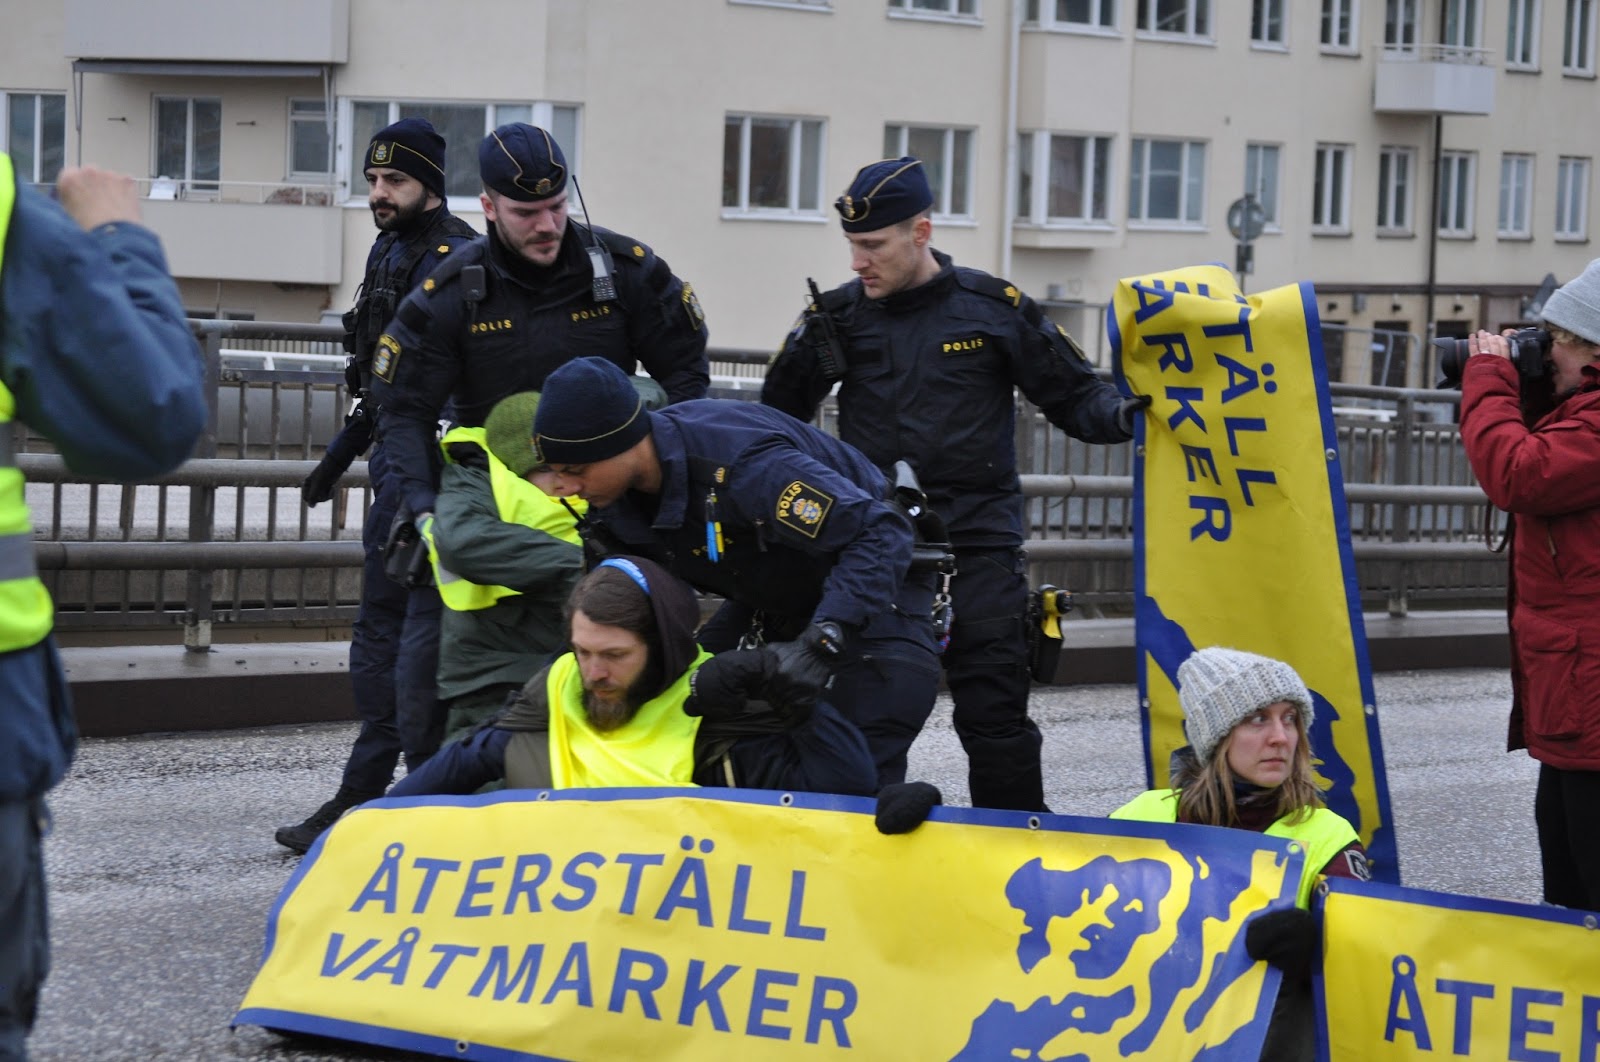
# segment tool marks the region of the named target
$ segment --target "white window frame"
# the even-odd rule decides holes
[[[1359,0],[1321,0],[1319,28],[1319,40],[1322,52],[1336,54],[1357,54],[1360,36],[1359,23]]]
[[[49,185],[54,183],[55,174],[50,174],[49,182],[42,179],[45,175],[40,165],[45,146],[43,142],[44,133],[43,110],[45,97],[61,98],[63,111],[62,138],[60,148],[61,165],[66,166],[66,130],[69,117],[66,113],[66,94],[61,92],[8,90],[0,92],[0,150],[10,151],[12,131],[10,127],[11,106],[13,98],[32,98],[33,107],[32,165],[27,173],[17,168],[16,179],[22,183]],[[17,160],[13,153],[12,160],[14,167]]]
[[[929,170],[930,183],[934,198],[932,215],[943,221],[972,222],[974,218],[975,146],[978,132],[971,128],[938,126],[913,123],[887,123],[885,127],[885,156],[890,158],[916,154],[908,149],[912,130],[940,133],[941,153],[936,170]],[[955,175],[960,170],[964,192],[964,202],[955,202],[955,182],[937,175]],[[958,167],[958,144],[964,139],[964,156]],[[927,169],[932,160],[920,155]]]
[[[1593,161],[1587,157],[1561,156],[1558,166],[1554,239],[1559,242],[1587,240],[1590,175]]]
[[[732,4],[752,6],[761,6],[797,9],[822,12],[831,12],[833,5],[833,0],[727,0]]]
[[[1113,35],[1117,33],[1119,0],[1081,0],[1091,8],[1088,20],[1076,20],[1062,17],[1062,5],[1069,0],[1028,0],[1023,21],[1046,30],[1103,35]]]
[[[1168,40],[1210,43],[1215,39],[1215,14],[1212,0],[1134,0],[1136,34],[1141,37]],[[1159,24],[1162,14],[1161,7],[1163,3],[1182,8],[1180,29],[1161,28]]]
[[[326,134],[332,116],[325,114],[296,113],[296,106],[315,105],[318,109],[326,107],[326,101],[320,97],[293,97],[288,100],[287,124],[286,163],[285,170],[288,180],[305,180],[309,179],[326,180],[333,175],[337,148],[333,140],[328,143],[328,156],[329,170],[304,170],[295,168],[295,132],[298,125],[309,125],[314,122]]]
[[[1562,73],[1567,76],[1595,77],[1595,12],[1596,0],[1566,0],[1565,17],[1563,36],[1563,57]]]
[[[1282,144],[1259,142],[1249,142],[1246,146],[1245,172],[1246,192],[1253,196],[1264,212],[1265,220],[1264,231],[1281,231]],[[1268,177],[1266,171],[1270,171],[1270,183]]]
[[[1378,207],[1376,219],[1376,232],[1380,235],[1412,235],[1414,231],[1414,210],[1418,152],[1415,147],[1401,145],[1385,145],[1380,148],[1378,176]]]
[[[1483,28],[1483,11],[1486,0],[1442,0],[1440,43],[1447,47],[1465,50],[1475,50],[1481,47],[1484,39]]]
[[[1542,15],[1542,0],[1510,0],[1508,8],[1508,22],[1505,64],[1507,70],[1537,71],[1539,67],[1539,46]]]
[[[1475,192],[1476,186],[1476,153],[1469,151],[1442,151],[1439,156],[1438,223],[1438,236],[1445,239],[1471,239],[1474,233]]]
[[[1419,8],[1420,0],[1386,0],[1385,19],[1385,48],[1406,51],[1416,51],[1418,42]]]
[[[1251,0],[1251,48],[1263,50],[1288,51],[1288,31],[1289,5],[1288,0]],[[1270,35],[1270,27],[1276,26],[1276,36]],[[1267,29],[1267,35],[1258,35],[1258,30]]]
[[[1082,133],[1037,130],[1020,133],[1020,151],[1030,162],[1031,192],[1024,198],[1019,188],[1018,223],[1053,228],[1088,228],[1106,230],[1115,228],[1111,218],[1115,208],[1114,137],[1106,133]],[[1083,171],[1080,175],[1081,186],[1085,189],[1085,211],[1077,215],[1050,214],[1052,144],[1055,139],[1082,140]],[[1093,211],[1096,189],[1095,173],[1102,169],[1104,182],[1100,197],[1104,204],[1104,214],[1096,215]],[[1023,175],[1019,166],[1019,183]]]
[[[968,22],[982,22],[981,0],[888,0],[888,15],[893,18],[908,18]]]
[[[354,144],[354,104],[384,104],[388,109],[387,125],[397,121],[403,114],[416,107],[434,105],[463,107],[480,106],[484,112],[483,137],[503,123],[515,121],[526,122],[547,130],[556,137],[571,172],[580,173],[583,149],[582,110],[578,105],[547,101],[489,101],[465,99],[415,99],[405,100],[364,96],[351,96],[338,99],[338,149],[335,164],[337,196],[345,207],[366,209],[367,186],[364,180],[354,185],[354,166],[367,148],[367,138]],[[446,202],[453,213],[481,211],[477,194],[447,195]],[[576,196],[569,198],[569,212],[575,216],[583,216]]]
[[[825,219],[823,183],[827,159],[826,143],[827,123],[822,118],[731,112],[724,118],[724,134],[729,123],[737,120],[741,126],[738,203],[722,205],[723,219],[791,219],[811,221]],[[749,201],[751,124],[756,121],[788,123],[790,143],[788,206],[782,208],[751,206]],[[804,173],[804,132],[808,126],[816,129],[817,150],[813,173],[809,175],[810,195],[815,198],[815,206],[802,206],[808,175]]]
[[[1497,219],[1497,237],[1504,240],[1526,240],[1532,237],[1531,219],[1534,172],[1534,155],[1526,153],[1506,152],[1501,155],[1501,169]]]
[[[1347,235],[1351,232],[1350,213],[1354,147],[1350,144],[1318,142],[1314,154],[1312,220],[1311,230],[1314,235]]]
[[[184,154],[184,173],[152,173],[152,178],[167,177],[177,184],[180,193],[184,198],[215,199],[220,195],[222,139],[220,130],[222,101],[220,96],[163,94],[152,97],[151,126],[151,171],[158,169],[160,141],[160,129],[159,116],[161,103],[181,102],[185,104],[186,122]],[[216,103],[218,108],[219,124],[217,168],[218,174],[216,179],[194,177],[195,154],[194,133],[196,103]]]
[[[1130,228],[1151,228],[1199,230],[1204,228],[1206,189],[1206,166],[1207,141],[1166,137],[1132,137],[1130,144],[1129,200],[1127,206],[1127,215]],[[1150,217],[1148,213],[1150,180],[1149,151],[1151,144],[1178,144],[1182,148],[1178,182],[1179,193],[1178,218]]]

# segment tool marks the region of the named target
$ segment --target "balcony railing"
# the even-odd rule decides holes
[[[138,180],[140,195],[145,199],[168,201],[174,200],[254,204],[295,205],[328,207],[335,204],[336,187],[331,177],[297,182],[266,182],[190,180],[160,176]]]
[[[1488,49],[1466,48],[1441,44],[1421,44],[1408,46],[1388,46],[1383,50],[1376,67],[1374,91],[1374,111],[1382,113],[1447,114],[1468,114],[1487,115],[1493,113],[1495,90],[1493,55]]]

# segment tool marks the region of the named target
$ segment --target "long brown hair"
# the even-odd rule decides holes
[[[1179,790],[1177,822],[1236,827],[1241,823],[1235,801],[1235,776],[1227,761],[1227,752],[1235,731],[1231,730],[1214,748],[1209,761],[1203,764],[1191,756],[1182,762],[1173,776],[1173,787]],[[1315,809],[1325,806],[1312,770],[1311,754],[1303,713],[1297,709],[1294,714],[1297,739],[1290,775],[1275,790],[1274,821],[1286,818],[1291,823],[1302,822]]]

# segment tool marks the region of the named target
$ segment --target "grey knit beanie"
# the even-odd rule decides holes
[[[1313,701],[1305,684],[1290,665],[1259,655],[1222,646],[1198,649],[1178,668],[1179,700],[1186,717],[1185,731],[1200,763],[1208,763],[1217,746],[1234,726],[1260,709],[1280,701],[1289,701],[1298,706],[1308,729],[1314,718]]]
[[[1591,261],[1579,276],[1563,285],[1550,295],[1540,314],[1546,324],[1562,328],[1592,343],[1600,343],[1600,258]]]

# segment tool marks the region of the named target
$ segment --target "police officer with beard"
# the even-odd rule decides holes
[[[986,273],[958,266],[931,246],[931,190],[920,160],[904,157],[865,166],[837,202],[858,278],[820,297],[825,321],[806,316],[775,357],[763,386],[762,401],[806,421],[838,380],[839,435],[886,472],[902,458],[915,469],[932,508],[942,519],[955,551],[957,571],[951,585],[955,620],[942,661],[954,704],[954,725],[968,755],[971,798],[975,806],[1025,810],[1044,810],[1040,733],[1028,715],[1027,578],[1022,552],[1024,507],[1015,459],[1015,390],[1020,389],[1059,429],[1092,444],[1123,442],[1132,436],[1132,418],[1149,398],[1127,398],[1097,377],[1076,343],[1015,286]],[[824,350],[815,331],[830,323],[841,350]]]
[[[600,356],[632,375],[640,363],[675,402],[704,396],[709,382],[704,318],[694,293],[649,247],[627,236],[568,219],[569,171],[562,150],[546,130],[519,122],[498,127],[481,142],[479,157],[488,234],[453,256],[440,271],[402,303],[388,331],[379,339],[373,372],[382,435],[401,473],[406,504],[419,516],[432,512],[438,479],[437,419],[449,399],[461,426],[478,427],[499,400],[517,392],[541,390],[548,373],[577,356]]]
[[[347,809],[384,793],[403,751],[410,769],[418,767],[437,747],[442,736],[442,716],[437,707],[436,678],[441,602],[434,587],[406,588],[385,575],[383,549],[400,501],[399,481],[384,445],[374,447],[368,468],[375,498],[363,525],[364,566],[360,608],[351,633],[350,672],[361,728],[351,750],[338,792],[302,822],[276,830],[278,843],[302,853]],[[478,235],[468,224],[450,213],[445,202],[445,141],[425,118],[404,118],[373,135],[365,157],[370,207],[380,234],[372,247],[355,307],[345,315],[348,386],[358,402],[321,461],[302,486],[303,500],[312,507],[331,498],[343,473],[373,442],[373,418],[368,407],[373,350],[400,300],[454,251]]]

